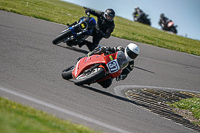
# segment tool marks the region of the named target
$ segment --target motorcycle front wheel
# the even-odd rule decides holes
[[[72,34],[70,30],[67,30],[67,31],[61,34],[55,38],[55,39],[51,42],[56,45],[64,41],[66,38],[71,36]]]
[[[62,78],[67,80],[72,79],[72,72],[74,68],[74,66],[71,66],[71,67],[62,71]]]
[[[151,26],[151,23],[149,19],[147,19],[146,22],[147,25]]]
[[[104,69],[100,67],[96,68],[93,69],[93,70],[89,72],[85,72],[80,75],[74,80],[74,84],[78,85],[89,84],[101,78],[105,73]]]
[[[170,31],[176,34],[177,34],[177,30],[176,29],[173,25],[170,29]]]

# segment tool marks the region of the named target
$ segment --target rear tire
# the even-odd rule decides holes
[[[72,35],[70,30],[66,31],[65,33],[61,34],[55,38],[52,42],[52,43],[56,45],[62,42],[68,37],[71,35]]]
[[[104,76],[105,72],[103,68],[100,67],[96,68],[95,68],[91,71],[93,72],[83,73],[77,77],[74,81],[74,84],[78,85],[89,84],[99,79]]]

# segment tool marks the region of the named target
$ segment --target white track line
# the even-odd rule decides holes
[[[121,132],[126,133],[131,133],[127,131],[111,125],[105,123],[91,118],[77,113],[71,111],[60,107],[46,102],[39,100],[23,94],[7,89],[0,86],[0,90],[2,91],[16,96],[30,101],[40,105],[47,106],[45,107],[51,108],[64,113],[70,115],[84,120],[98,125],[112,130],[118,132],[123,133]]]

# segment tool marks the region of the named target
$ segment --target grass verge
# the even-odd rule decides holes
[[[153,28],[152,27],[135,22],[120,17],[116,17],[115,20],[116,27],[112,35],[121,38],[148,44],[164,48],[178,51],[196,55],[200,56],[200,41],[187,38],[172,34]],[[33,17],[45,20],[63,24],[72,23],[78,20],[81,16],[85,15],[82,7],[72,4],[58,0],[0,0],[0,9],[3,10]],[[120,44],[115,44],[118,45],[122,45]]]
[[[195,124],[200,126],[200,98],[194,97],[193,98],[183,99],[177,102],[170,104],[168,103],[173,109],[176,113],[180,115],[189,120]]]
[[[15,102],[7,100],[7,99],[0,97],[0,129],[1,133],[64,133],[62,132],[69,133],[94,133],[94,131],[88,128],[81,125],[72,124],[71,122],[60,119],[53,116],[44,112],[37,110],[34,109],[30,107],[20,105]]]

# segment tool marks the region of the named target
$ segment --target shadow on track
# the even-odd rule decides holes
[[[98,89],[88,86],[82,85],[84,86],[80,86],[80,87],[93,91],[101,94],[104,95],[115,98],[119,100],[120,100],[134,104],[140,106],[148,108],[149,107],[144,104],[141,104],[134,101],[132,101],[126,98],[115,95],[112,94]]]
[[[79,48],[66,46],[59,45],[55,45],[66,49],[67,49],[75,51],[80,53],[87,54],[90,52]]]
[[[136,68],[140,70],[145,71],[150,73],[155,74],[155,72],[150,71],[136,66],[133,66]]]
[[[132,103],[133,104],[144,107],[148,108],[146,107],[149,107],[143,104],[140,104],[134,101],[132,101],[126,98],[115,95],[112,94],[98,89],[88,86],[84,85],[80,85],[79,87],[83,87],[82,88],[90,90],[101,94],[104,95],[115,98],[119,100],[120,100]],[[66,80],[68,81],[72,83],[73,83],[73,80]]]
[[[154,97],[149,97],[152,96],[148,93],[149,94],[142,93],[141,98],[137,98],[130,100],[124,97],[111,94],[111,93],[88,86],[84,85],[82,86],[78,86],[83,88],[85,89],[89,89],[87,90],[93,91],[102,95],[103,95],[114,98],[118,100],[124,101],[144,108],[155,114],[160,115],[158,116],[163,117],[171,120],[176,123],[178,123],[184,126],[199,132],[200,131],[200,127],[195,125],[196,124],[191,123],[190,121],[186,119],[181,115],[174,113],[170,106],[166,105],[168,104],[163,104],[163,101],[161,105],[160,101],[158,99],[162,99],[160,98],[158,98],[162,95],[159,95],[156,102],[154,95],[151,95]],[[168,93],[166,93],[167,96],[171,95]],[[163,89],[161,92],[163,96]],[[139,92],[135,93],[138,94],[138,93]],[[74,81],[69,81],[72,82]]]

